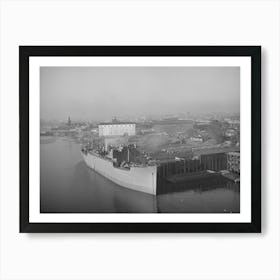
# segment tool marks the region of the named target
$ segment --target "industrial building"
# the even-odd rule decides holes
[[[225,170],[227,167],[227,158],[225,153],[214,153],[210,154],[203,154],[200,156],[201,162],[206,169],[216,171]]]
[[[232,172],[235,173],[240,174],[240,152],[228,152],[227,155],[227,169]]]
[[[125,122],[112,122],[110,123],[101,123],[98,125],[99,137],[116,136],[122,136],[126,134],[129,136],[132,136],[136,134],[136,125],[135,123]]]

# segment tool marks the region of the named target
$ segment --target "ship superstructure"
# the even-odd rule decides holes
[[[112,122],[99,124],[99,132],[100,144],[96,147],[87,146],[82,149],[82,154],[87,165],[94,170],[105,177],[119,185],[134,190],[156,195],[157,191],[157,166],[155,162],[148,161],[137,149],[136,144],[128,144],[128,137],[135,135],[135,123],[125,122],[120,122],[115,119]]]

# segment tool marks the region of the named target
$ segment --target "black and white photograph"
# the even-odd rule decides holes
[[[78,213],[82,212],[103,213],[123,213],[240,213],[240,67],[40,67],[40,213]]]
[[[78,231],[103,231],[107,232],[124,231],[142,232],[149,231],[163,232],[168,231],[259,231],[259,180],[253,175],[259,167],[259,100],[259,47],[99,47],[34,47],[22,46],[20,50],[21,58],[20,94],[21,100],[21,159],[21,218],[22,227],[30,223],[41,231],[68,231],[67,225]],[[251,126],[253,119],[256,125]]]
[[[280,124],[280,0],[219,0],[90,1],[66,0],[60,1],[0,0],[0,249],[0,280],[204,280],[280,280],[279,262],[280,258]]]

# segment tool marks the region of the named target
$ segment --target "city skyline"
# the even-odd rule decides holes
[[[71,122],[81,122],[98,123],[102,122],[123,121],[143,122],[147,121],[148,122],[153,121],[173,119],[184,120],[203,121],[210,120],[215,120],[219,119],[223,120],[228,119],[233,119],[235,120],[240,118],[240,114],[236,112],[208,112],[204,114],[194,114],[190,112],[185,113],[171,114],[159,115],[161,114],[155,115],[136,115],[126,116],[120,117],[115,115],[110,117],[106,119],[101,119],[95,120],[88,118],[74,118],[70,115],[66,115],[61,118],[40,118],[40,122],[53,122],[68,123],[69,117],[71,120]]]

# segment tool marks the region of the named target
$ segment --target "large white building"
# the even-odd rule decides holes
[[[136,125],[135,123],[123,122],[119,122],[115,123],[114,122],[110,123],[102,123],[98,125],[99,135],[99,137],[105,136],[103,137],[112,136],[122,136],[126,134],[130,136],[132,136],[136,134]]]

